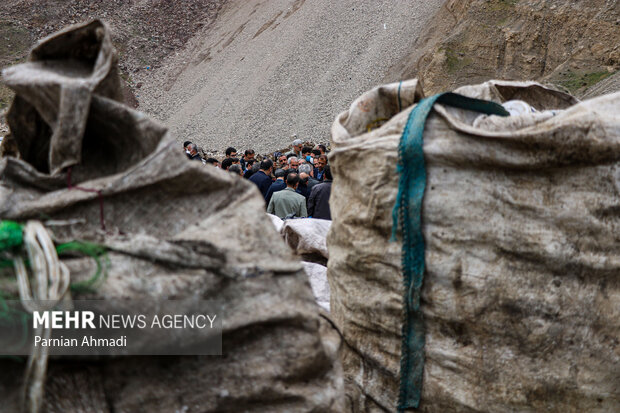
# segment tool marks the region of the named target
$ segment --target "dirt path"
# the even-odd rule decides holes
[[[213,24],[191,40],[184,50],[153,72],[152,82],[145,82],[139,96],[140,108],[165,122],[171,129],[178,141],[193,140],[208,150],[222,150],[230,144],[241,150],[251,147],[261,153],[288,145],[292,134],[318,142],[327,142],[332,121],[359,94],[383,81],[389,68],[407,53],[425,24],[444,2],[439,0],[338,0],[285,0],[249,1],[233,0],[224,7]]]

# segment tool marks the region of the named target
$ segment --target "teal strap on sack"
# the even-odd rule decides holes
[[[421,213],[423,197],[426,185],[426,173],[423,149],[423,134],[426,120],[435,103],[461,108],[487,114],[509,116],[508,112],[500,105],[493,102],[475,99],[452,93],[443,93],[421,100],[410,114],[399,144],[399,160],[397,170],[400,176],[398,194],[392,214],[393,221],[392,240],[396,239],[397,229],[402,233],[402,265],[404,289],[404,321],[402,327],[402,338],[400,384],[398,407],[399,412],[419,406],[421,396],[424,361],[425,334],[422,313],[420,309],[420,297],[425,264],[425,247],[421,223]]]

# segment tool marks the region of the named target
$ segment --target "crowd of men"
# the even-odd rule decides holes
[[[325,146],[320,144],[315,146],[305,146],[300,139],[295,139],[292,143],[292,151],[285,153],[277,152],[273,154],[273,160],[266,157],[259,162],[255,157],[255,152],[251,149],[245,150],[243,156],[239,157],[236,149],[232,147],[226,149],[224,158],[220,161],[215,158],[204,158],[199,155],[197,146],[189,141],[184,142],[184,150],[189,159],[212,165],[249,180],[256,185],[264,198],[267,212],[277,216],[282,219],[301,218],[308,217],[331,220],[329,201],[331,191],[332,177]]]

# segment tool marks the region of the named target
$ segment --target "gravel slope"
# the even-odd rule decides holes
[[[592,87],[580,98],[584,100],[611,93],[614,93],[620,91],[620,71],[613,75],[603,80]]]
[[[317,142],[327,142],[333,118],[364,91],[384,81],[389,68],[409,52],[424,25],[440,7],[443,0],[310,0],[284,0],[252,1],[232,0],[225,5],[213,24],[191,39],[183,50],[156,69],[139,93],[140,108],[166,123],[179,141],[192,140],[207,150],[221,151],[230,144],[241,150],[251,147],[263,153],[290,145],[291,134]]]

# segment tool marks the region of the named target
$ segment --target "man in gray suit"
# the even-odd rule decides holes
[[[299,181],[299,177],[297,173],[289,173],[286,179],[287,187],[284,189],[273,194],[267,208],[267,212],[275,215],[282,219],[293,214],[296,217],[307,217],[306,198],[302,195],[296,192]]]

